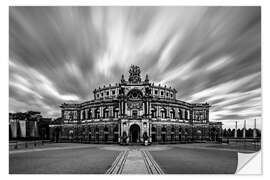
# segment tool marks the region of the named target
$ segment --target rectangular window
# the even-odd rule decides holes
[[[167,98],[168,96],[168,91],[166,94]]]
[[[156,89],[155,92],[156,96],[158,93],[158,91]]]
[[[99,97],[99,94],[97,94],[97,97]]]
[[[114,91],[113,89],[112,94],[115,95],[115,90]]]
[[[163,96],[164,92],[162,90],[161,92],[161,96]]]
[[[101,97],[103,97],[103,93],[101,93]]]
[[[109,96],[109,91],[107,91],[107,96]]]

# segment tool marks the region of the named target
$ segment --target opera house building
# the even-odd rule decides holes
[[[154,84],[149,79],[148,75],[142,79],[140,75],[140,67],[132,65],[129,70],[129,76],[127,80],[122,74],[120,82],[115,84],[97,88],[93,90],[93,99],[81,103],[75,104],[64,103],[60,106],[62,119],[61,123],[57,123],[50,125],[50,132],[55,141],[61,142],[68,141],[75,141],[85,143],[117,143],[121,144],[126,143],[130,144],[141,143],[145,140],[152,144],[159,143],[180,143],[210,141],[219,141],[221,137],[222,126],[222,122],[209,122],[209,111],[210,105],[206,103],[189,103],[177,99],[177,90],[173,88]]]

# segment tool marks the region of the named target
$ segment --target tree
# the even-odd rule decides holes
[[[223,131],[223,137],[228,137],[228,133],[226,129],[226,127]]]

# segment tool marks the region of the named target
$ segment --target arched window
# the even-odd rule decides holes
[[[88,134],[88,141],[91,141],[92,140],[91,135],[91,131],[89,131]]]
[[[162,136],[162,142],[165,142],[166,140],[166,128],[164,127],[162,127],[161,138]]]
[[[105,126],[104,131],[104,141],[107,142],[108,140],[108,138],[109,130],[107,126]]]
[[[104,132],[108,133],[109,130],[107,126],[104,127]]]
[[[179,118],[182,119],[183,115],[182,116],[182,111],[183,110],[179,109]]]
[[[156,142],[157,141],[156,138],[156,127],[152,126],[151,130],[152,132],[151,136],[152,138],[152,142]]]
[[[185,114],[185,120],[189,119],[188,118],[188,111],[186,109]]]
[[[108,108],[104,108],[103,113],[103,118],[108,118],[109,116],[109,112]]]
[[[96,141],[99,141],[99,128],[97,126],[95,129],[95,135],[96,139],[95,137]]]
[[[166,133],[166,131],[167,131],[165,126],[163,126],[162,129],[162,133]]]
[[[85,110],[82,110],[82,118],[84,121],[85,117]]]
[[[175,141],[175,129],[173,125],[171,128],[171,141]]]
[[[179,127],[179,141],[183,140],[182,139],[182,130],[180,125]]]
[[[170,112],[170,117],[171,119],[175,119],[175,110],[172,108]]]
[[[100,112],[98,108],[95,110],[95,116],[96,118],[100,118]]]
[[[154,107],[151,111],[151,114],[152,118],[156,118],[157,114],[156,116],[156,111],[157,111]]]
[[[91,119],[92,117],[92,113],[90,108],[88,111],[88,119]]]
[[[167,113],[165,108],[162,108],[161,111],[161,118],[166,118],[167,117]]]
[[[171,132],[174,133],[175,131],[175,127],[173,125],[171,128]]]
[[[99,128],[97,126],[95,129],[95,133],[98,134],[99,134]]]
[[[113,111],[113,117],[116,118],[118,117],[118,112],[119,112],[118,108],[114,108]]]
[[[113,130],[113,135],[114,133],[113,138],[113,142],[118,142],[118,132],[119,134],[118,129],[118,125],[116,125]]]

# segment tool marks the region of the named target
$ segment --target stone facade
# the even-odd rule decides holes
[[[62,123],[51,125],[51,137],[58,141],[78,141],[92,143],[120,143],[124,142],[139,143],[146,139],[152,143],[176,143],[185,142],[204,141],[209,140],[216,141],[221,138],[222,124],[219,122],[209,122],[209,111],[210,105],[206,103],[199,103],[193,104],[176,99],[177,90],[173,88],[154,84],[150,82],[147,74],[144,81],[140,78],[140,67],[132,65],[129,71],[129,77],[126,81],[124,75],[122,75],[120,83],[93,90],[94,98],[95,99],[78,104],[67,104],[65,103],[61,105]]]

